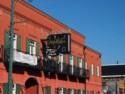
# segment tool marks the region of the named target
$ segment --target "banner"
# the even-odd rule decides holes
[[[28,64],[33,66],[37,65],[37,58],[38,57],[34,56],[20,52],[19,52],[15,50],[14,49],[13,56],[13,60],[17,62]]]

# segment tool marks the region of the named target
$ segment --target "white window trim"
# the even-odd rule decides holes
[[[13,48],[16,49],[17,49],[17,36],[18,35],[14,34],[13,39]]]
[[[88,66],[86,61],[85,64],[85,69],[88,69]]]
[[[72,54],[70,57],[70,62],[69,63],[72,67],[71,73],[73,74],[74,70],[74,66],[73,68],[74,62],[74,56]]]
[[[99,78],[100,74],[100,68],[101,67],[97,66],[97,75]]]
[[[30,51],[29,54],[34,55],[36,55],[36,42],[34,41],[31,42],[30,40],[30,47],[29,45],[30,49],[29,47]],[[33,43],[32,44],[32,42],[33,42]]]
[[[74,94],[74,89],[71,89],[70,92],[70,94]]]
[[[64,55],[63,54],[59,54],[59,62],[65,62],[63,61]]]
[[[64,55],[63,54],[59,54],[59,62],[61,63],[60,70],[62,73],[63,69],[63,62],[64,64],[63,58],[64,60]]]
[[[79,58],[78,64],[79,62],[78,66],[79,68],[83,68],[83,59],[81,58]]]
[[[59,88],[60,90],[59,89],[58,94],[63,94],[63,88]]]
[[[95,65],[91,64],[91,74],[94,75],[94,66]]]
[[[14,82],[12,90],[12,94],[16,94],[16,84]]]
[[[80,94],[83,94],[83,90],[80,89]]]

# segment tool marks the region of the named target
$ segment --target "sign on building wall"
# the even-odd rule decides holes
[[[14,49],[13,55],[13,59],[14,61],[19,63],[26,64],[34,66],[38,65],[37,64],[37,58],[38,57],[34,56],[20,52],[19,52],[15,50]]]
[[[52,34],[48,36],[47,41],[47,45],[48,45],[50,49],[56,49],[58,53],[60,53],[67,54],[71,52],[71,34],[69,33],[65,33],[61,34]]]

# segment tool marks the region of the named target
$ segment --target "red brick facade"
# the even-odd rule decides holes
[[[85,91],[90,94],[101,94],[102,92],[101,69],[101,54],[98,52],[86,46],[85,41],[85,36],[84,36],[72,29],[53,18],[26,3],[21,1],[16,2],[15,13],[15,19],[14,32],[20,40],[20,44],[15,44],[20,46],[19,48],[21,52],[26,53],[27,51],[27,38],[34,41],[39,44],[37,54],[41,60],[38,61],[42,68],[41,69],[43,70],[37,70],[37,68],[32,67],[28,67],[17,65],[14,62],[13,75],[13,82],[17,84],[15,87],[16,91],[14,92],[19,92],[21,94],[59,94],[58,92],[59,88],[63,88],[63,93],[59,93],[62,94],[83,94],[79,92],[79,90],[83,90],[83,93],[84,94],[86,92]],[[73,56],[75,59],[75,64],[76,74],[74,75],[69,75],[68,70],[66,74],[61,74],[56,72],[56,71],[52,72],[48,71],[47,72],[42,69],[44,66],[43,61],[43,57],[42,50],[43,46],[41,42],[41,39],[46,39],[49,34],[56,33],[54,32],[59,33],[71,33],[71,54],[69,55],[65,55],[65,57],[66,67],[69,63],[69,56]],[[6,84],[8,80],[8,71],[7,66],[8,64],[5,59],[7,51],[5,51],[6,45],[8,45],[5,40],[7,39],[6,35],[6,31],[9,30],[10,26],[10,1],[12,0],[0,0],[0,46],[0,92],[5,92],[0,94],[6,94]],[[83,61],[83,66],[85,73],[84,77],[78,77],[77,72],[78,68],[78,58],[81,58]],[[30,88],[28,87],[30,83],[34,84]],[[74,91],[74,93],[69,93],[72,88]],[[54,57],[54,60],[57,61],[57,57]],[[91,71],[93,71],[93,76],[91,72]],[[68,66],[67,69],[69,68]],[[98,72],[96,71],[99,70]]]

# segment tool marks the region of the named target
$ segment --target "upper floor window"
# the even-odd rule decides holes
[[[74,64],[74,59],[73,55],[69,55],[69,64],[73,66]]]
[[[97,71],[96,69],[97,73],[97,76],[100,76],[100,69],[98,65],[97,67]]]
[[[27,38],[26,45],[26,51],[28,54],[35,55],[39,55],[39,49],[40,51],[39,47],[39,43],[30,39]]]
[[[94,75],[94,66],[95,65],[91,64],[91,74]]]
[[[86,61],[85,64],[85,69],[88,69],[88,66]]]
[[[16,49],[17,49],[17,35],[15,33],[13,36],[13,48]]]
[[[29,51],[30,49],[29,54],[34,55],[36,54],[36,42],[32,40],[29,42]]]
[[[19,50],[21,50],[21,36],[16,34],[13,34],[13,48]],[[7,49],[10,47],[10,37],[9,30],[5,30],[4,33],[4,48]]]
[[[59,54],[59,62],[64,62],[64,55],[63,54]]]
[[[83,59],[82,58],[78,58],[78,66],[79,68],[83,68]]]

